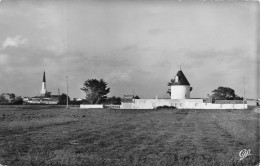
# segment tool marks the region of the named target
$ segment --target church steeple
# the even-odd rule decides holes
[[[43,82],[46,82],[45,74],[45,70],[44,72],[43,77]]]
[[[43,78],[42,82],[46,82],[45,75],[45,70],[43,73]]]
[[[43,75],[43,79],[41,92],[40,92],[42,96],[45,96],[46,92],[47,94],[46,84],[45,71],[44,71]]]

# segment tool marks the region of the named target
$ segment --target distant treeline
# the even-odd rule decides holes
[[[17,97],[12,93],[4,93],[0,95],[0,105],[24,105],[22,104],[29,105],[47,105],[49,104],[39,103],[29,103],[25,101],[23,101],[23,98],[19,96]],[[102,100],[101,103],[102,104],[109,104],[120,105],[121,103],[121,98],[119,97],[111,96],[113,97],[108,97]],[[84,99],[80,101],[75,98],[72,101],[68,96],[69,105],[76,105],[85,104],[89,104],[88,100]],[[58,103],[57,105],[66,105],[67,103],[67,96],[66,94],[63,94],[58,97],[58,99],[57,97]]]

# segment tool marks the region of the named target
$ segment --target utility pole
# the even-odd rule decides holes
[[[245,77],[243,77],[243,89],[244,93],[243,97],[244,95],[243,100],[244,107],[243,107],[245,110],[245,98],[246,100],[245,95]]]
[[[256,46],[257,50],[256,53],[257,57],[256,72],[256,88],[257,94],[256,92],[257,101],[259,104],[259,100],[258,100],[260,96],[260,88],[259,83],[260,83],[259,79],[260,75],[260,19],[260,3],[258,3],[256,15],[257,29],[256,33],[257,37],[257,42]],[[257,115],[256,114],[258,121],[257,126],[255,130],[256,132],[256,140],[258,141],[260,138],[260,119],[260,115],[258,112]],[[256,160],[259,161],[260,159],[260,148],[258,147],[255,153],[257,154],[256,156]],[[255,108],[258,110],[259,112],[259,108]]]
[[[135,92],[133,88],[133,100],[135,104]]]
[[[66,80],[67,90],[67,107],[65,108],[69,109],[68,101],[69,103],[68,98],[68,76],[66,76]]]

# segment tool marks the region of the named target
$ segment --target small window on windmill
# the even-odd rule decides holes
[[[179,82],[179,77],[177,76],[175,76],[175,82]]]

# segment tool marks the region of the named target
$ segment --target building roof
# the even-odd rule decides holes
[[[132,103],[133,102],[133,98],[122,98],[121,101],[123,103]]]
[[[52,99],[53,98],[57,98],[61,96],[62,95],[50,95]]]
[[[173,81],[172,85],[190,85],[190,84],[184,74],[181,70],[181,68],[176,75]]]
[[[124,95],[124,97],[122,98],[129,99],[133,99],[134,97],[134,95]]]
[[[122,103],[132,103],[134,98],[134,95],[124,95],[122,99],[121,100]]]

